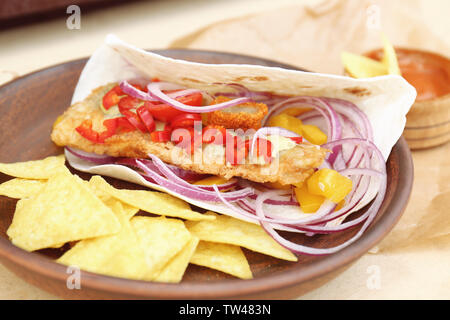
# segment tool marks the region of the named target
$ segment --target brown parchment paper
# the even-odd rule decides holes
[[[171,44],[171,48],[188,48],[205,49],[246,54],[276,60],[314,71],[326,73],[343,74],[340,53],[345,50],[356,53],[362,53],[381,46],[380,31],[384,32],[395,46],[399,46],[429,50],[450,56],[450,21],[436,27],[430,16],[440,17],[439,22],[450,12],[449,1],[431,1],[409,0],[405,1],[373,0],[326,0],[310,5],[301,2],[297,5],[263,13],[240,17],[216,23],[176,40]],[[436,148],[412,152],[415,178],[410,201],[400,221],[386,238],[366,256],[362,258],[360,264],[370,264],[366,271],[369,278],[369,267],[375,265],[383,270],[383,279],[389,279],[389,284],[384,283],[385,291],[368,290],[368,283],[360,294],[350,293],[344,296],[351,298],[438,298],[450,299],[450,142]],[[306,295],[306,298],[334,298],[330,294],[324,295],[322,291]],[[339,283],[333,282],[328,288],[342,289]],[[428,13],[427,19],[421,14],[425,7]],[[439,36],[435,30],[448,29]],[[353,270],[340,278],[345,280],[353,277],[347,274]]]

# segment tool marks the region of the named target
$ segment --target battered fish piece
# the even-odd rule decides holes
[[[158,157],[164,162],[176,165],[181,168],[199,173],[222,176],[227,179],[234,177],[241,177],[258,183],[273,182],[278,182],[282,184],[295,184],[300,183],[307,179],[324,160],[327,150],[315,145],[303,143],[286,150],[281,150],[271,163],[260,164],[248,163],[233,165],[225,162],[225,148],[212,144],[203,144],[199,158],[198,153],[191,155],[171,142],[152,142],[149,133],[144,133],[138,130],[131,132],[119,133],[106,139],[104,143],[94,143],[80,135],[75,129],[82,124],[84,120],[91,120],[93,129],[100,132],[105,130],[102,123],[106,116],[101,109],[102,98],[114,85],[107,85],[96,89],[83,101],[74,104],[55,122],[51,136],[52,140],[58,145],[72,147],[88,152],[118,157],[147,158],[149,153]]]
[[[268,106],[262,103],[248,102],[239,105],[212,112],[207,114],[207,123],[213,125],[221,125],[227,128],[240,129],[260,129],[262,120],[268,113]],[[229,97],[219,96],[211,104],[217,104],[231,100]]]

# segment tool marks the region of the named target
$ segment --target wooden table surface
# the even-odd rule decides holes
[[[378,247],[362,257],[342,274],[325,285],[298,299],[450,299],[450,232],[446,226],[450,226],[449,215],[441,214],[450,208],[450,142],[437,148],[412,152],[415,169],[415,180],[410,202],[400,222]],[[248,14],[272,10],[299,3],[314,3],[319,0],[277,0],[214,1],[204,0],[185,1],[179,0],[135,2],[98,11],[84,13],[81,7],[81,29],[69,30],[66,25],[67,14],[63,11],[60,17],[45,22],[0,30],[0,85],[13,77],[31,72],[47,66],[90,55],[103,40],[106,34],[114,33],[128,42],[144,48],[165,48],[174,40],[215,22]],[[0,264],[0,299],[58,299],[24,282]],[[450,29],[450,21],[444,17],[435,18],[436,8],[441,4],[448,8],[448,1],[429,1],[435,8],[424,6],[423,12],[438,35],[447,36]],[[428,240],[430,232],[421,234],[416,232],[418,224],[423,224],[426,230],[436,230],[436,238]],[[418,212],[423,213],[421,220],[417,221]],[[434,216],[444,220],[435,221]]]

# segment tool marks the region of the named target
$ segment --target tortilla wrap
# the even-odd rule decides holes
[[[375,144],[387,160],[392,148],[402,134],[406,120],[406,115],[416,98],[416,90],[400,76],[384,76],[366,79],[356,79],[348,77],[290,70],[280,68],[246,65],[196,63],[164,57],[135,47],[122,41],[113,35],[108,35],[103,45],[95,51],[82,71],[72,99],[72,103],[84,100],[94,89],[107,83],[136,78],[158,78],[165,81],[203,90],[217,90],[217,83],[238,83],[254,91],[269,91],[276,94],[297,96],[301,95],[320,96],[343,99],[353,102],[366,114],[373,128]],[[66,151],[66,157],[71,166],[80,171],[109,176],[135,183],[173,195],[199,207],[248,221],[250,220],[239,215],[221,203],[214,203],[194,200],[147,181],[133,170],[121,165],[94,165],[78,158]],[[295,218],[306,216],[297,206],[275,206],[267,205],[278,217]],[[372,179],[369,189],[364,198],[352,212],[356,211],[370,202],[377,193],[378,185],[376,179]],[[332,224],[340,223],[346,217],[342,218]]]

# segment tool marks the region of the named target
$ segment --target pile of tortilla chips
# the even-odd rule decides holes
[[[74,266],[87,271],[124,278],[163,282],[181,282],[189,263],[215,269],[245,280],[254,277],[241,247],[288,261],[297,261],[297,257],[272,239],[260,226],[211,212],[204,214],[192,210],[189,204],[173,196],[156,191],[116,189],[99,176],[93,176],[88,182],[73,174],[66,168],[64,155],[34,161],[6,164],[0,163],[0,172],[16,178],[0,184],[0,195],[19,199],[13,219],[7,233],[13,244],[27,251],[32,251],[48,248],[59,248],[68,242],[72,246],[56,261],[69,266]]]

